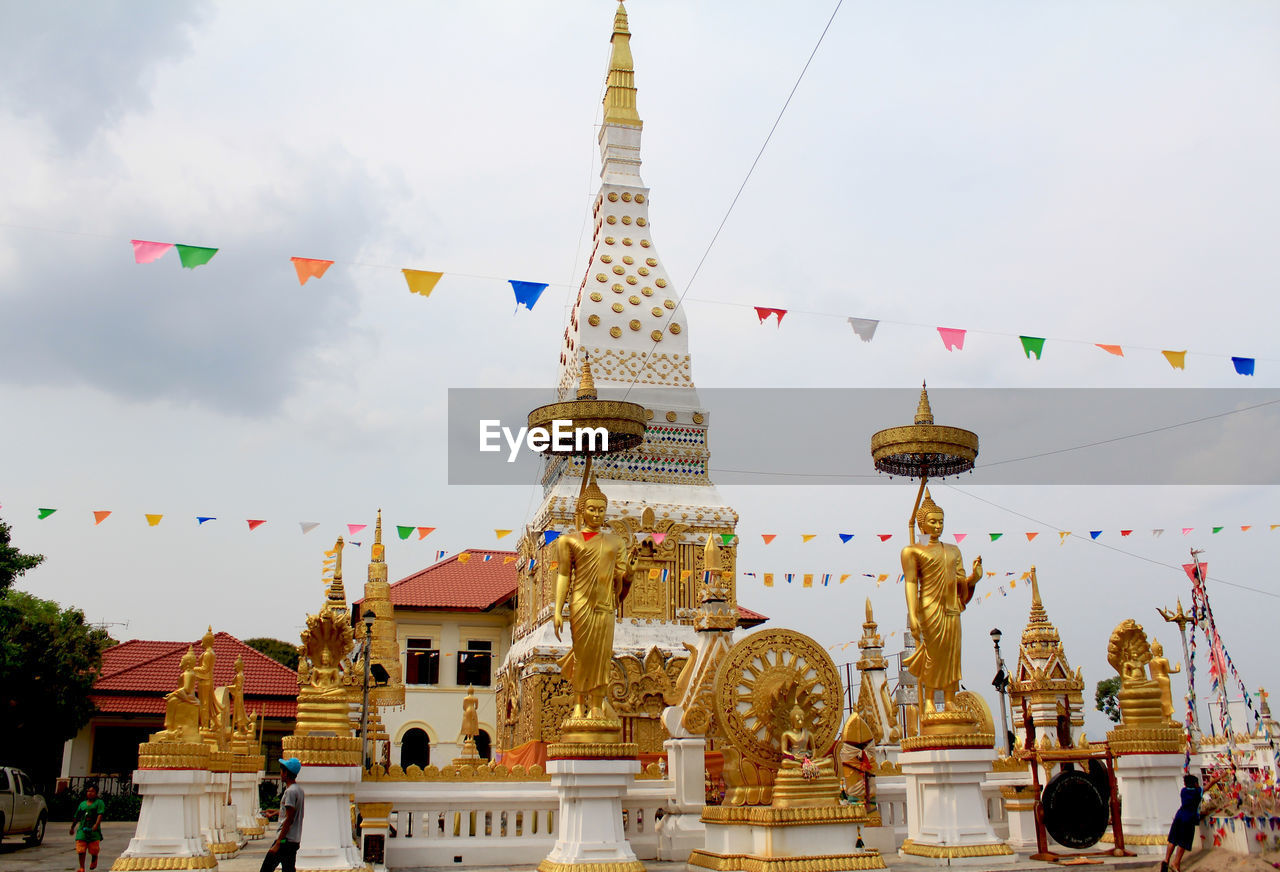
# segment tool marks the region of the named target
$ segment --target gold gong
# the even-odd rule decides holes
[[[811,638],[795,631],[778,629],[751,634],[738,642],[724,656],[716,672],[716,716],[724,735],[746,760],[765,768],[777,770],[781,764],[780,736],[789,729],[790,711],[797,706],[801,707],[813,739],[813,747],[821,753],[832,745],[840,728],[842,711],[842,687],[839,672],[827,652]]]

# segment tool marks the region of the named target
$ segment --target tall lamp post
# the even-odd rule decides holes
[[[363,662],[363,697],[361,719],[361,753],[363,764],[367,768],[370,764],[367,742],[368,712],[372,633],[376,616],[372,609],[365,611],[362,617],[365,630],[365,636],[362,656]]]
[[[1000,743],[1003,748],[1005,757],[1011,753],[1008,737],[1008,728],[1005,704],[1005,695],[1007,691],[1009,681],[1005,666],[1000,650],[1000,641],[1002,637],[1001,629],[995,628],[990,631],[990,635],[993,641],[997,668],[997,672],[992,684],[999,694],[999,700],[1001,731]]]

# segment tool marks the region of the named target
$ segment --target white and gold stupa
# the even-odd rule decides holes
[[[659,751],[666,734],[657,716],[677,698],[674,683],[687,653],[683,643],[692,643],[708,535],[724,542],[720,555],[734,613],[735,512],[723,502],[708,475],[709,416],[693,385],[687,316],[656,246],[649,213],[650,191],[639,175],[642,121],[637,111],[635,77],[626,9],[620,3],[614,19],[603,119],[598,138],[601,155],[601,185],[593,207],[593,250],[559,347],[558,401],[576,397],[586,360],[600,400],[626,400],[644,406],[646,426],[642,443],[632,450],[595,458],[592,473],[609,501],[606,525],[641,554],[614,639],[616,683],[607,695],[623,721],[626,741],[638,742],[641,751]],[[509,750],[532,740],[554,742],[570,698],[554,665],[569,643],[555,640],[550,623],[555,579],[554,548],[544,548],[543,530],[572,530],[584,462],[582,457],[549,457],[543,472],[544,497],[519,545],[518,609],[511,648],[500,670],[497,691],[500,746]]]
[[[1018,738],[1025,744],[1027,740],[1022,712],[1024,699],[1032,717],[1038,745],[1053,747],[1060,746],[1058,731],[1059,718],[1064,718],[1071,737],[1071,746],[1077,742],[1084,723],[1082,696],[1084,681],[1082,672],[1071,670],[1057,628],[1049,619],[1042,602],[1034,565],[1028,574],[1032,588],[1032,603],[1028,622],[1022,633],[1017,665],[1009,685],[1012,719],[1011,726]]]

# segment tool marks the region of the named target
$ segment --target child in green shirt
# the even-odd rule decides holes
[[[76,848],[79,867],[78,872],[85,872],[85,861],[86,853],[91,856],[90,870],[97,868],[102,836],[100,828],[105,811],[105,803],[98,797],[96,785],[90,784],[86,788],[85,799],[78,806],[71,828],[71,834],[76,838]]]

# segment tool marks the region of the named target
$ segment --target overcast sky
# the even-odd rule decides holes
[[[589,206],[599,180],[595,138],[614,6],[609,2],[166,3],[3,3],[0,24],[0,510],[20,547],[49,558],[21,587],[113,623],[117,638],[195,639],[209,622],[236,635],[293,638],[320,601],[320,554],[349,523],[371,523],[379,505],[389,523],[437,526],[428,540],[387,543],[393,579],[427,566],[436,551],[497,546],[493,528],[521,528],[539,500],[535,488],[447,486],[445,398],[448,387],[555,387],[560,334],[590,246]],[[1280,388],[1276,354],[1280,12],[1271,2],[844,3],[695,283],[687,284],[829,17],[835,3],[696,3],[637,0],[630,9],[654,241],[687,307],[694,379],[700,387],[1003,387]],[[1280,681],[1271,644],[1280,516],[1276,487],[985,487],[936,488],[968,560],[982,552],[993,586],[1037,563],[1048,609],[1089,685],[1106,676],[1105,642],[1116,622],[1132,616],[1178,651],[1153,609],[1190,596],[1180,565],[1193,544],[1207,549],[1216,612],[1230,651],[1252,687]],[[908,487],[785,487],[763,474],[759,485],[722,488],[740,515],[742,572],[894,573],[912,495]],[[850,657],[868,594],[887,634],[904,622],[902,587],[855,579],[813,591],[740,582],[740,601]],[[993,668],[987,630],[1021,631],[1029,605],[1024,584],[966,614],[967,683],[985,689]],[[208,266],[183,271],[174,252],[147,266],[133,263],[131,237],[221,248]],[[1276,414],[1261,409],[1199,425],[1257,434],[1258,464],[1275,468]],[[508,277],[552,283],[536,309],[515,314]],[[810,471],[802,439],[792,452],[758,457],[758,472]],[[429,300],[407,293],[401,267],[447,272]],[[298,286],[290,256],[336,260],[326,277]],[[938,420],[984,432],[980,416],[935,404]],[[934,326],[971,328],[964,351],[944,351]],[[885,319],[872,344],[856,340],[846,316]],[[1041,362],[1023,358],[1016,335],[1049,336]],[[752,304],[789,309],[782,327],[757,324]],[[362,581],[368,540],[348,552],[347,579]],[[1235,376],[1228,355],[1258,357],[1256,377]],[[1157,349],[1190,350],[1185,371],[1173,371]],[[1084,442],[1122,435],[1106,420],[1094,420]],[[712,468],[717,447],[746,435],[712,428]],[[1205,465],[1252,463],[1253,458],[1207,453]],[[1058,545],[1057,529],[1105,535]],[[859,440],[847,453],[869,473],[868,447]],[[1150,459],[1141,439],[1131,441],[1133,464]],[[815,432],[808,439],[841,443],[844,432]],[[1123,344],[1124,359],[1091,345]],[[115,512],[95,528],[92,510]]]

